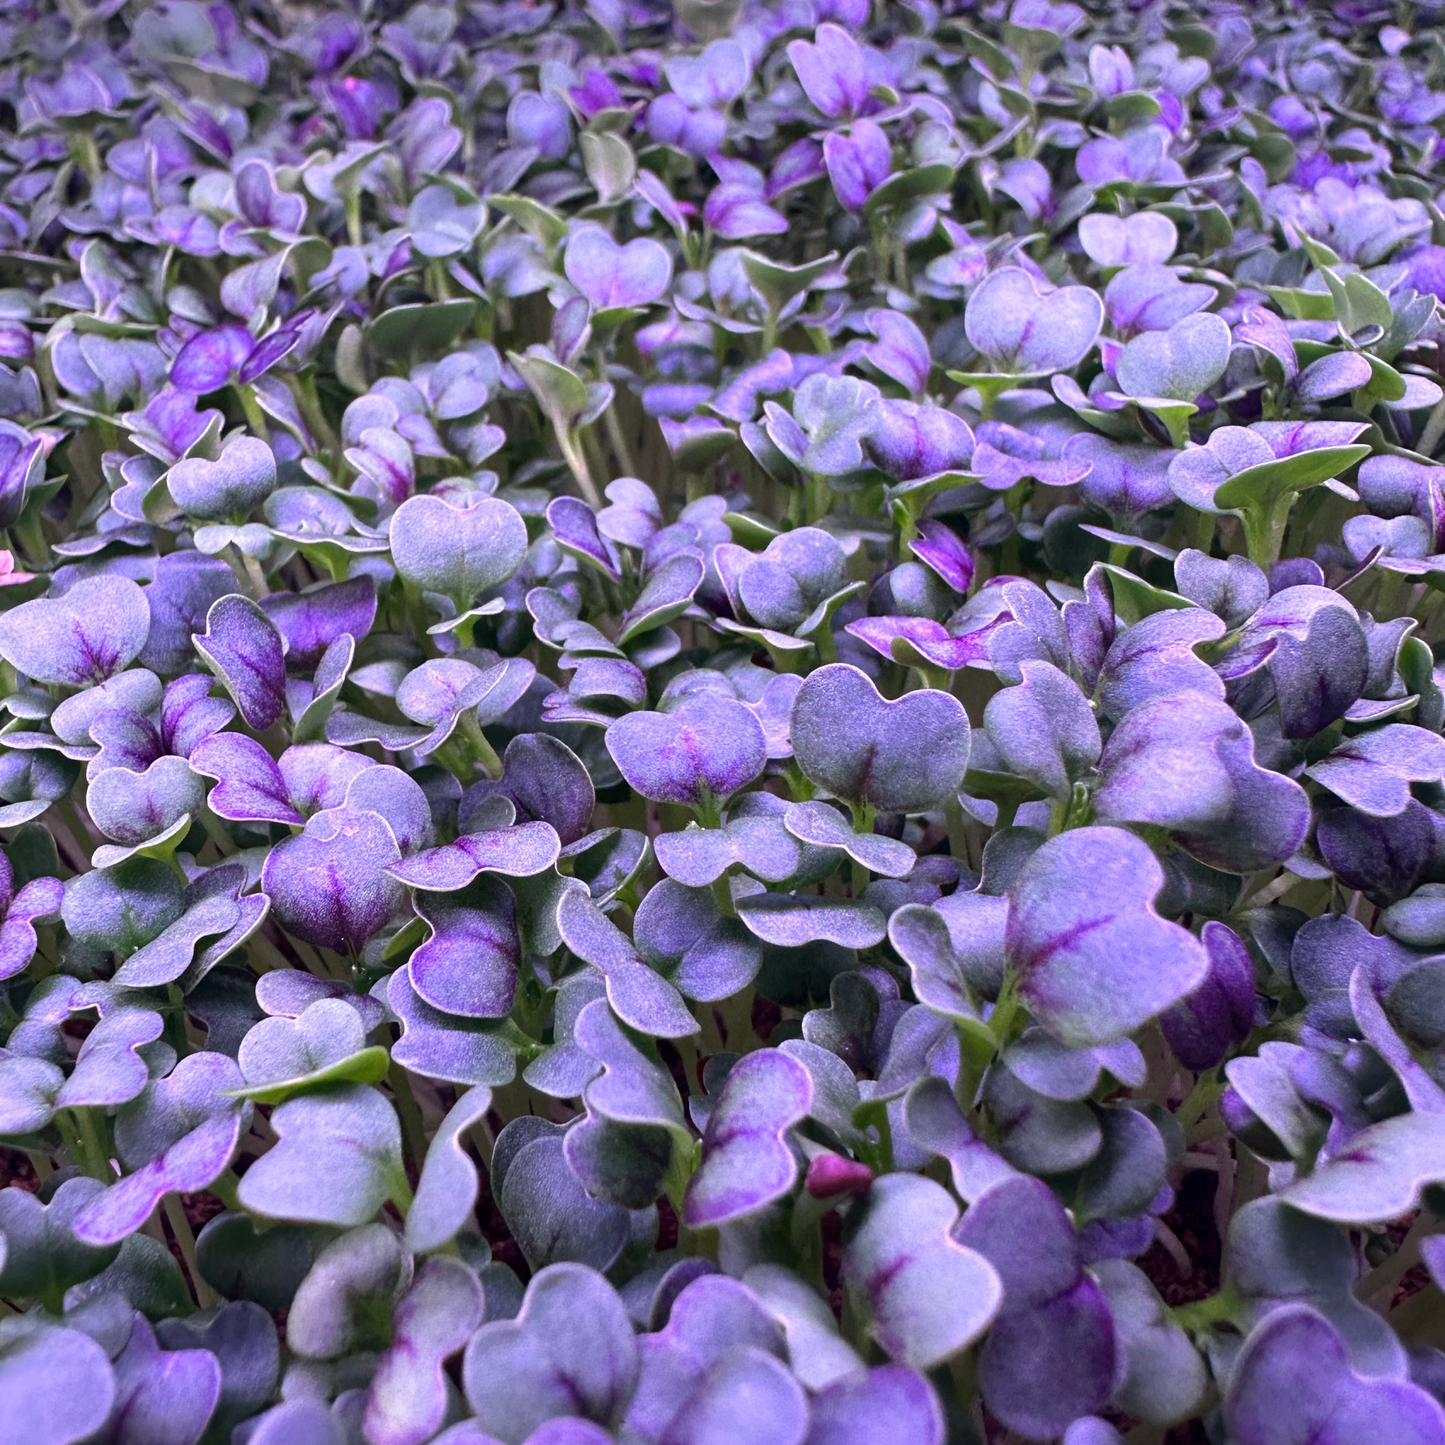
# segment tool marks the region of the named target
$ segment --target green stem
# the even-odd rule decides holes
[[[1010,1042],[1020,1015],[1020,1002],[1017,995],[1015,978],[1011,974],[1006,976],[1002,990],[989,1018],[988,1025],[1000,1051]]]
[[[259,591],[253,577],[247,560],[236,546],[230,545],[224,548],[221,556],[230,568],[236,580],[239,590],[254,601],[266,595],[266,589],[263,581]]]
[[[469,709],[461,715],[459,722],[461,732],[470,749],[490,779],[494,781],[503,776],[503,765],[495,750],[485,736],[477,719],[475,709]]]
[[[973,1109],[978,1090],[990,1064],[998,1051],[997,1044],[986,1024],[974,1022],[957,1022],[956,1029],[960,1044],[960,1069],[955,1083],[954,1094],[961,1110],[966,1114]]]
[[[334,459],[340,455],[341,448],[335,432],[321,405],[316,386],[314,367],[308,369],[288,379],[302,415],[315,437]]]
[[[956,793],[949,795],[945,805],[945,816],[950,848],[950,854],[961,869],[968,867],[967,821],[961,804]]]
[[[855,834],[867,835],[872,833],[876,810],[869,804],[861,804],[853,807],[853,819]],[[856,859],[851,859],[851,894],[854,899],[861,899],[870,881],[869,870],[865,865]]]
[[[52,805],[75,837],[77,843],[83,848],[96,846],[96,836],[92,828],[83,820],[73,799],[69,795]]]
[[[794,759],[789,759],[785,766],[784,775],[788,785],[792,802],[810,801],[814,795],[813,785],[802,772]]]
[[[316,977],[330,979],[332,975],[319,955],[308,945],[288,933],[288,938],[305,968]]]
[[[241,553],[242,563],[247,576],[255,598],[259,600],[267,595],[270,589],[264,571],[259,560],[247,554]]]
[[[111,1167],[107,1148],[103,1140],[99,1123],[92,1108],[82,1106],[72,1109],[71,1113],[77,1125],[77,1140],[80,1150],[79,1162],[84,1172],[108,1185],[114,1182],[114,1173]]]
[[[1217,1323],[1237,1322],[1236,1317],[1240,1311],[1242,1302],[1231,1287],[1225,1287],[1215,1294],[1170,1310],[1174,1322],[1188,1333],[1204,1332]]]
[[[1378,583],[1374,607],[1374,616],[1376,621],[1385,621],[1392,614],[1403,580],[1402,575],[1387,568],[1377,568]]]
[[[704,1056],[710,1056],[723,1052],[725,1048],[714,1008],[711,1003],[693,1002],[692,1012],[701,1027],[697,1045]]]
[[[425,603],[419,589],[409,582],[403,580],[403,592],[405,599],[407,612],[415,639],[425,651],[434,651],[434,641],[428,632],[428,618]]]
[[[165,1215],[171,1227],[173,1235],[187,1267],[198,1307],[203,1310],[210,1308],[218,1301],[197,1266],[195,1239],[181,1202],[177,1195],[166,1195],[163,1206]]]
[[[585,501],[595,510],[601,510],[603,503],[600,491],[592,475],[578,433],[574,430],[558,424],[555,429],[559,446]]]
[[[870,880],[869,871],[866,866],[856,859],[850,859],[851,873],[850,889],[851,897],[855,899],[862,899]]]
[[[765,318],[760,345],[760,355],[766,357],[776,345],[778,325],[778,317],[770,307]]]
[[[269,429],[266,417],[258,402],[253,389],[249,385],[235,384],[233,389],[240,403],[249,428],[256,436],[265,441],[269,441]]]
[[[361,217],[360,184],[352,184],[345,193],[345,210],[349,244],[359,248],[363,243],[363,235]]]
[[[636,467],[631,448],[622,430],[621,423],[617,413],[616,401],[606,409],[603,418],[609,441],[623,475],[632,476],[636,474]]]
[[[1198,1076],[1189,1094],[1174,1112],[1179,1125],[1186,1131],[1202,1117],[1223,1093],[1224,1085],[1212,1070]]]
[[[228,1210],[237,1211],[241,1209],[239,1198],[239,1179],[229,1167],[209,1186],[207,1191],[221,1201]]]
[[[607,478],[609,468],[594,427],[590,424],[577,429],[583,452],[589,463],[589,476]]]
[[[200,820],[205,831],[223,858],[237,852],[237,846],[226,831],[222,822],[208,807],[204,807],[200,814]]]
[[[891,1128],[886,1101],[874,1100],[863,1104],[855,1113],[855,1118],[861,1127],[876,1126],[880,1140],[877,1145],[861,1145],[858,1151],[860,1157],[877,1174],[892,1172],[894,1164]]]
[[[898,526],[898,553],[901,561],[911,560],[913,556],[912,543],[919,535],[917,524],[917,515],[918,505],[906,495],[894,501],[892,508],[893,514]]]
[[[749,986],[725,1001],[722,1008],[726,1042],[729,1049],[741,1053],[749,1053],[753,1044],[752,1009],[754,990]]]
[[[391,1088],[407,1149],[418,1172],[423,1167],[427,1151],[427,1143],[421,1114],[405,1071],[399,1064],[393,1062],[389,1065],[387,1078]]]
[[[258,974],[273,971],[291,969],[291,964],[274,944],[259,930],[247,940],[246,948],[251,957],[252,966]]]
[[[712,881],[711,890],[715,905],[722,916],[736,917],[736,908],[732,896],[729,876],[725,873]]]
[[[1288,522],[1292,496],[1286,495],[1267,510],[1251,509],[1242,514],[1249,560],[1266,572],[1278,560]]]
[[[393,1178],[389,1198],[403,1217],[407,1215],[414,1200],[414,1194],[404,1174],[397,1172]]]
[[[81,167],[93,182],[102,174],[102,163],[95,133],[88,129],[77,129],[69,132],[67,138],[69,151],[72,157]]]
[[[874,264],[873,268],[875,279],[887,286],[891,259],[891,240],[886,223],[880,216],[875,216],[871,228],[871,239]]]
[[[1445,433],[1445,396],[1432,410],[1415,450],[1424,456],[1429,458]]]
[[[38,571],[48,570],[52,562],[52,555],[43,531],[39,507],[31,507],[16,523],[14,528],[17,539],[22,543],[30,567]]]
[[[1192,542],[1194,547],[1208,555],[1212,547],[1217,518],[1215,514],[1200,511],[1196,514],[1194,536]]]
[[[1064,831],[1069,811],[1069,800],[1054,799],[1050,806],[1050,814],[1047,829],[1047,836],[1051,838]]]

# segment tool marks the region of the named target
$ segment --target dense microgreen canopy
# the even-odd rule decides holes
[[[0,24],[0,1443],[81,1445],[1445,1445],[1445,625],[1444,0],[374,0],[16,0]]]

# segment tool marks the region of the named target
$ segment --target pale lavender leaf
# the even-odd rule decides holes
[[[61,597],[34,599],[0,615],[0,655],[18,671],[43,684],[82,687],[100,683],[127,667],[144,650],[150,627],[150,611],[144,594],[134,581],[118,576],[101,576],[80,580]]]
[[[302,1096],[279,1106],[271,1116],[271,1126],[280,1137],[274,1148],[254,1162],[241,1181],[240,1198],[246,1208],[262,1216],[349,1228],[367,1223],[386,1200],[399,1194],[404,1186],[399,1125],[391,1104],[377,1091],[361,1084],[346,1084],[322,1094]]]
[[[377,1445],[423,1445],[447,1419],[450,1383],[444,1369],[447,1359],[460,1352],[484,1317],[483,1292],[475,1273],[459,1260],[437,1256],[421,1266],[409,1290],[396,1307],[393,1340],[378,1362],[367,1395],[363,1426],[367,1439]]]
[[[1205,948],[1186,930],[1161,918],[1151,905],[1164,882],[1164,872],[1145,843],[1118,828],[1092,827],[1069,832],[1047,842],[1026,864],[1014,888],[1007,930],[1008,963],[1017,976],[1020,993],[1036,1019],[1060,1040],[1074,1047],[1096,1046],[1119,1040],[1199,986],[1208,974]]]
[[[492,1090],[484,1085],[467,1090],[450,1109],[428,1147],[426,1159],[406,1221],[406,1242],[415,1254],[427,1253],[443,1248],[466,1224],[478,1193],[477,1169],[464,1147],[465,1131],[482,1121],[491,1107]]]
[[[968,301],[965,324],[970,342],[1001,371],[1025,375],[1036,375],[1069,370],[1084,358],[1093,347],[1103,321],[1104,307],[1097,293],[1078,285],[1045,292],[1023,268],[1005,267],[993,273],[974,290]]]
[[[359,954],[369,938],[393,915],[405,897],[403,886],[386,871],[401,858],[394,834],[379,814],[345,806],[316,813],[300,834],[284,840],[266,857],[261,886],[272,899],[277,921],[311,944]]]
[[[909,693],[894,701],[885,700],[867,675],[849,664],[832,664],[809,675],[798,695],[792,721],[794,754],[800,768],[811,781],[847,803],[871,806],[882,812],[920,812],[932,806],[961,785],[968,760],[970,738],[968,718],[961,704],[949,694],[931,688]]]
[[[607,748],[630,785],[646,798],[696,807],[714,799],[721,800],[748,785],[761,774],[768,758],[761,726],[753,712],[738,701],[714,694],[701,694],[688,700],[671,713],[642,712],[627,714],[607,730]]]
[[[441,894],[418,893],[413,901],[419,915],[430,926],[430,936],[413,954],[409,966],[413,989],[423,1001],[448,1014],[469,1018],[501,1018],[510,1013],[518,977],[521,950],[515,923],[515,906],[510,891],[494,877],[480,876],[461,891]]]
[[[256,604],[240,594],[227,595],[213,604],[207,615],[205,633],[194,636],[193,645],[226,686],[247,724],[258,731],[264,731],[282,716],[285,704],[285,667],[281,637],[268,617]]]
[[[871,1335],[896,1362],[926,1371],[962,1352],[987,1329],[997,1313],[1005,1293],[998,1276],[983,1257],[953,1240],[951,1232],[958,1217],[958,1206],[944,1188],[930,1180],[907,1174],[890,1174],[874,1182],[862,1219],[843,1252],[843,1276]]]
[[[711,1227],[753,1213],[789,1192],[797,1180],[797,1166],[786,1138],[786,1132],[807,1115],[812,1103],[812,1082],[806,1070],[787,1056],[770,1050],[749,1055],[732,1070],[704,1134],[702,1164],[689,1183],[683,1213],[689,1228]]]
[[[556,832],[548,822],[533,822],[461,836],[453,843],[427,850],[388,865],[389,875],[412,887],[435,892],[451,892],[465,887],[482,872],[494,872],[513,877],[529,877],[546,871],[557,861],[561,844]]]

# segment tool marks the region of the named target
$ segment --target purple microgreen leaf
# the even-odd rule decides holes
[[[497,498],[483,497],[470,507],[455,506],[439,497],[430,495],[408,498],[392,516],[390,527],[392,553],[399,574],[414,587],[450,596],[460,609],[470,606],[479,594],[504,582],[516,571],[528,546],[525,526],[515,508]]]
[[[242,1042],[237,1056],[246,1085],[233,1093],[263,1104],[278,1104],[299,1094],[315,1092],[336,1083],[376,1083],[385,1073],[388,1062],[385,1050],[377,1046],[367,1047],[360,1013],[340,999],[319,999],[309,1005],[297,1018],[269,1017],[254,1025]]]
[[[62,596],[28,601],[0,615],[0,656],[19,672],[42,684],[83,687],[101,683],[127,667],[144,650],[150,627],[150,613],[144,592],[131,580],[118,576],[101,576],[80,580]]]
[[[1099,763],[1100,784],[1094,798],[1097,815],[1104,820],[1155,824],[1169,829],[1181,846],[1208,865],[1240,873],[1282,862],[1294,854],[1304,839],[1310,818],[1309,802],[1298,784],[1257,764],[1252,732],[1225,703],[1194,693],[1181,693],[1150,702],[1128,714],[1111,736]]]
[[[855,807],[870,806],[882,812],[920,812],[934,805],[961,785],[967,765],[970,739],[968,718],[961,704],[949,694],[928,688],[888,702],[864,673],[848,664],[833,664],[810,674],[799,692],[792,719],[794,755],[801,770],[813,783]]]
[[[240,1185],[240,1202],[251,1211],[269,1218],[328,1224],[343,1229],[370,1221],[386,1200],[405,1194],[399,1126],[391,1103],[375,1090],[360,1084],[343,1084],[323,1093],[301,1096],[277,1107],[270,1121],[280,1141],[249,1168]]]
[[[268,617],[254,602],[236,593],[214,602],[206,617],[206,632],[192,637],[196,650],[226,686],[248,726],[263,732],[281,717],[285,707],[285,667],[281,637]]]
[[[250,1115],[251,1106],[231,1099],[224,1093],[241,1082],[239,1070],[231,1058],[205,1051],[182,1059],[167,1078],[150,1083],[140,1097],[120,1111],[116,1125],[116,1144],[123,1161],[134,1171],[90,1202],[75,1219],[76,1236],[93,1245],[113,1244],[138,1230],[167,1193],[196,1193],[209,1187],[228,1164]]]
[[[762,963],[763,950],[739,920],[721,914],[711,891],[705,887],[688,887],[666,878],[650,889],[634,915],[634,943],[641,957],[670,980],[686,998],[709,1002],[730,998],[753,982]]]
[[[1143,841],[1117,828],[1093,827],[1068,832],[1048,842],[1027,862],[1014,888],[1007,930],[1007,956],[1021,996],[1037,1020],[1063,1042],[1076,1048],[1115,1042],[1198,987],[1208,974],[1205,948],[1184,929],[1161,918],[1151,906],[1164,882],[1164,872]]]
[[[1104,306],[1097,294],[1083,286],[1070,286],[1044,291],[1029,273],[1018,267],[1006,267],[990,275],[970,296],[966,313],[968,340],[1000,371],[1021,375],[1037,375],[1072,369],[1091,351],[1103,321]]]
[[[741,897],[737,903],[738,916],[753,934],[769,945],[782,948],[797,948],[815,942],[826,942],[846,948],[862,949],[874,946],[886,935],[886,920],[881,910],[864,900],[827,898],[820,896],[761,892]]]
[[[114,1375],[105,1350],[86,1333],[39,1321],[32,1329],[15,1331],[0,1349],[0,1383],[10,1404],[10,1420],[17,1436],[40,1445],[72,1445],[102,1428],[110,1415],[117,1392]]]
[[[917,855],[903,842],[871,833],[858,833],[836,809],[821,803],[791,804],[784,816],[784,824],[789,834],[801,842],[815,847],[839,849],[875,874],[892,878],[906,877],[916,865]]]
[[[418,1076],[461,1085],[503,1087],[515,1078],[517,1047],[528,1045],[528,1039],[506,1021],[464,1018],[445,1014],[424,1002],[413,989],[408,968],[398,968],[387,982],[385,997],[391,1013],[402,1028],[402,1036],[391,1049],[394,1061]]]
[[[1426,730],[1401,724],[1390,724],[1341,742],[1329,755],[1306,770],[1308,775],[1352,807],[1376,817],[1394,816],[1404,811],[1411,800],[1411,783],[1438,783],[1445,774],[1445,740]]]
[[[549,822],[531,822],[462,836],[454,843],[426,850],[388,866],[389,875],[412,887],[434,892],[454,892],[467,886],[482,873],[493,872],[512,877],[529,877],[549,870],[559,857],[560,840]]]
[[[620,246],[601,226],[582,226],[575,230],[567,245],[564,262],[567,278],[587,297],[597,312],[650,305],[665,293],[672,277],[672,260],[665,247],[651,238],[639,238]]]
[[[762,729],[755,715],[740,702],[713,694],[702,694],[686,701],[672,713],[639,712],[626,715],[607,729],[607,749],[629,784],[646,798],[700,808],[722,801],[749,784],[763,772],[767,757]]]
[[[926,1370],[961,1353],[986,1330],[998,1312],[1004,1292],[997,1273],[981,1255],[955,1241],[952,1234],[959,1208],[941,1185],[914,1175],[896,1174],[876,1180],[858,1228],[843,1251],[844,1280],[870,1334],[896,1362]]]
[[[429,938],[413,953],[409,966],[412,985],[421,1000],[444,1013],[469,1018],[501,1018],[510,1014],[518,978],[521,951],[515,923],[515,906],[510,891],[497,878],[481,875],[459,892],[416,894],[413,905],[431,930]]]
[[[418,1254],[442,1249],[465,1227],[478,1193],[477,1169],[462,1144],[465,1132],[484,1119],[492,1104],[492,1090],[484,1085],[468,1089],[449,1110],[430,1145],[412,1206],[407,1212],[405,1237],[408,1247]]]
[[[387,871],[401,856],[394,833],[380,814],[344,805],[318,813],[308,821],[303,832],[280,843],[268,854],[262,876],[262,888],[271,898],[278,922],[312,945],[359,954],[365,944],[395,913],[405,898],[404,886]]]
[[[364,1422],[365,1435],[377,1445],[407,1445],[432,1436],[448,1415],[450,1382],[444,1368],[447,1360],[461,1351],[484,1317],[483,1291],[476,1274],[461,1261],[439,1256],[423,1263],[408,1291],[396,1308],[393,1340],[378,1362],[367,1395]]]
[[[697,1032],[698,1026],[677,990],[642,962],[629,939],[602,913],[583,890],[573,887],[564,890],[556,910],[556,926],[566,947],[579,958],[597,968],[605,977],[608,999],[619,1018],[631,1028],[658,1038],[682,1038]]]
[[[1232,1371],[1224,1411],[1231,1435],[1245,1445],[1261,1445],[1278,1440],[1364,1440],[1370,1431],[1384,1428],[1392,1439],[1422,1445],[1445,1438],[1445,1411],[1431,1395],[1407,1381],[1363,1377],[1350,1367],[1341,1337],[1332,1325],[1307,1305],[1288,1305],[1270,1314],[1250,1335]]]
[[[638,1378],[638,1349],[627,1313],[613,1288],[595,1272],[577,1264],[558,1263],[540,1271],[529,1284],[520,1313],[514,1320],[487,1322],[472,1338],[463,1361],[463,1382],[467,1400],[482,1427],[508,1440],[522,1441],[538,1427],[558,1417],[574,1417],[609,1426],[621,1420]]]
[[[714,1227],[756,1212],[789,1193],[797,1179],[797,1167],[786,1133],[806,1116],[812,1104],[812,1081],[806,1070],[788,1056],[771,1051],[749,1055],[732,1070],[704,1134],[702,1163],[689,1183],[682,1215],[690,1228]]]

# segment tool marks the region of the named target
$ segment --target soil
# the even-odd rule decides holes
[[[1167,1305],[1173,1308],[1205,1298],[1217,1292],[1221,1282],[1222,1244],[1214,1219],[1213,1206],[1219,1176],[1213,1170],[1192,1170],[1184,1176],[1177,1190],[1174,1206],[1161,1219],[1184,1246],[1193,1267],[1188,1279],[1182,1279],[1174,1258],[1157,1240],[1137,1262]]]

